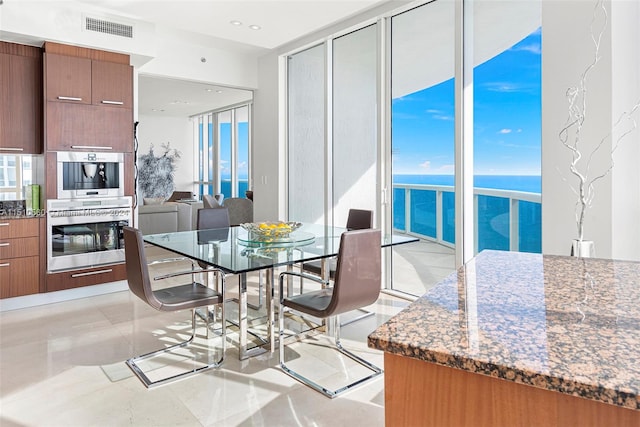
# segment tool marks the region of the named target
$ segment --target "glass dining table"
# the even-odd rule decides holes
[[[238,304],[239,356],[241,360],[269,351],[275,351],[275,315],[274,298],[275,268],[284,266],[290,269],[295,264],[321,259],[323,277],[328,279],[327,260],[338,254],[341,234],[347,229],[338,227],[329,227],[318,224],[303,223],[298,229],[285,237],[268,239],[249,232],[240,226],[218,229],[198,230],[145,235],[143,240],[150,244],[214,267],[238,277]],[[265,294],[267,338],[261,340],[261,344],[248,348],[248,316],[247,273],[265,271]],[[391,234],[382,236],[381,247],[415,242],[419,240],[412,236]]]

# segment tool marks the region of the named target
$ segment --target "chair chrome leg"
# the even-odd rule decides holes
[[[341,344],[340,339],[339,316],[327,319],[329,324],[334,323],[334,337],[335,345],[333,349],[338,351],[368,369],[372,371],[372,373],[335,390],[331,390],[293,370],[286,365],[285,354],[284,329],[284,306],[280,303],[279,312],[279,365],[283,372],[302,383],[330,398],[334,398],[340,394],[352,389],[384,373],[380,368],[363,359],[355,354],[345,349]]]
[[[376,313],[363,309],[356,309],[364,313],[354,318],[344,322],[340,323],[340,326],[345,326],[360,320],[374,315]]]
[[[170,382],[189,377],[208,369],[219,367],[223,362],[226,350],[226,320],[223,303],[222,312],[222,350],[220,359],[218,361],[169,377],[154,381],[151,380],[142,369],[138,366],[138,362],[152,358],[172,351],[178,348],[182,348],[187,346],[194,340],[196,332],[196,310],[192,308],[192,333],[189,339],[171,346],[135,357],[128,359],[126,364],[147,388],[153,388]]]

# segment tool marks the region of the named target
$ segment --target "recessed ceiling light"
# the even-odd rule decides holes
[[[222,94],[222,90],[216,90],[216,93],[220,94],[221,92]]]
[[[210,88],[207,88],[206,90],[207,92],[211,92],[214,90]]]
[[[230,24],[231,24],[235,26],[241,26],[242,24],[242,22],[236,20],[232,20],[231,22],[230,20]]]
[[[249,28],[253,30],[260,30],[261,28],[260,26],[256,25],[249,25]]]

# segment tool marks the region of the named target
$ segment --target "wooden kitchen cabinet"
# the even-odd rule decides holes
[[[126,279],[126,267],[124,263],[120,263],[84,269],[47,274],[46,283],[46,288],[47,292],[70,289],[74,288],[118,281]]]
[[[133,130],[132,111],[127,109],[108,107],[98,107],[91,105],[78,105],[67,103],[47,102],[46,129],[47,151],[91,151],[132,152],[133,142]]]
[[[67,102],[79,104],[91,104],[92,100],[91,72],[92,68],[91,60],[86,58],[47,53],[44,56],[46,97],[47,101],[63,102]]]
[[[45,81],[47,100],[45,107],[45,145],[47,151],[95,151],[133,152],[133,70],[126,55],[47,42],[44,47]],[[77,79],[78,83],[75,87],[72,82]]]
[[[42,71],[42,54],[40,49],[35,47],[4,42],[0,42],[0,153],[31,154],[40,154],[43,150],[42,117],[42,100],[43,96]]]
[[[41,270],[40,255],[40,242],[39,238],[40,228],[39,218],[4,219],[0,218],[0,298],[8,298],[38,293],[40,289]]]
[[[122,64],[103,61],[92,61],[91,78],[92,76],[92,103],[95,105],[119,108],[132,109],[133,91],[133,78],[132,67],[127,64]]]

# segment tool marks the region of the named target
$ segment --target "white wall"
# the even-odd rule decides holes
[[[612,258],[640,260],[640,169],[638,165],[640,161],[640,130],[636,130],[621,142],[614,155],[615,166],[612,172],[612,204],[613,208],[612,217]],[[612,69],[614,77],[612,83],[612,97],[613,101],[612,120],[615,123],[624,111],[628,111],[640,101],[640,24],[640,1],[615,1],[611,16],[613,24],[612,29],[613,60]],[[614,133],[614,138],[619,135],[624,127]],[[640,115],[636,111],[635,118],[640,123]]]
[[[568,106],[565,94],[568,88],[577,85],[581,75],[593,59],[593,46],[589,29],[593,16],[595,1],[544,1],[542,12],[543,43],[542,96],[542,253],[568,255],[571,241],[578,236],[574,212],[577,198],[570,188],[578,183],[568,170],[571,160],[571,152],[562,146],[558,136],[568,116]],[[609,23],[603,36],[599,62],[590,74],[587,89],[587,107],[580,145],[584,160],[611,131],[614,122],[622,111],[631,107],[640,97],[638,86],[638,4],[625,1],[606,1],[605,5],[609,16]],[[639,135],[637,130],[620,145],[612,173],[595,184],[595,197],[587,213],[585,224],[585,239],[595,241],[596,256],[640,260],[638,245],[640,234],[637,218],[640,208],[640,173],[637,168]],[[610,164],[611,140],[607,138],[602,147],[593,158],[590,173],[594,177],[605,171]],[[603,15],[599,11],[594,29],[603,24]],[[615,46],[612,50],[612,30]]]
[[[253,105],[252,148],[252,156],[254,203],[254,221],[285,219],[284,198],[279,196],[285,194],[284,187],[284,174],[285,162],[283,157],[284,147],[280,146],[279,141],[280,135],[279,128],[282,118],[279,109],[279,76],[278,55],[270,54],[260,58],[258,62],[258,90],[254,91]]]
[[[195,187],[193,183],[197,177],[197,169],[194,169],[194,163],[197,159],[198,154],[195,150],[194,144],[193,125],[189,118],[147,116],[141,115],[138,120],[139,124],[137,128],[138,150],[138,156],[149,153],[149,149],[152,144],[156,156],[163,154],[162,144],[170,143],[170,148],[175,148],[182,154],[176,165],[175,178],[175,190],[182,191],[194,191]],[[139,196],[139,203],[143,202]]]

